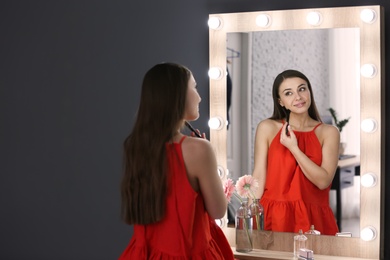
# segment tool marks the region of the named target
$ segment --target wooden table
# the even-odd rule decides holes
[[[234,246],[232,248],[233,252],[236,259],[245,260],[254,260],[258,259],[265,260],[296,260],[299,258],[294,258],[293,253],[289,252],[274,251],[268,250],[255,249],[252,251],[248,253],[241,253],[236,251]],[[362,258],[349,257],[331,256],[314,254],[314,259],[317,260],[363,260]],[[365,258],[364,259],[365,260],[373,260],[375,259],[371,259]]]

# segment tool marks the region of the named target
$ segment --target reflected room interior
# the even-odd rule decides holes
[[[236,33],[227,33],[227,124],[227,162],[230,178],[236,180],[243,174],[251,173],[254,163],[253,155],[254,147],[254,138],[257,124],[271,115],[273,111],[273,105],[271,89],[275,76],[281,71],[288,69],[296,69],[308,76],[311,82],[317,107],[324,123],[333,124],[332,118],[328,110],[331,107],[337,111],[338,118],[350,118],[347,124],[341,133],[341,141],[346,144],[344,153],[340,154],[340,160],[354,158],[355,166],[353,170],[355,175],[343,181],[343,185],[335,186],[330,193],[330,204],[336,218],[339,213],[341,218],[339,228],[340,232],[349,232],[355,237],[360,237],[360,177],[356,169],[359,165],[360,151],[360,96],[359,65],[360,61],[359,30],[355,28],[340,28],[336,29],[323,29]],[[234,225],[234,212],[239,206],[238,200],[229,204],[228,220],[230,225]],[[248,156],[244,156],[242,150],[249,146]],[[341,196],[341,206],[337,204],[337,196]],[[241,122],[241,118],[249,118],[247,123]],[[248,144],[244,145],[242,140],[248,140]],[[341,208],[337,213],[337,205]]]

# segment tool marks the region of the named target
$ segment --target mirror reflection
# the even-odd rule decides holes
[[[359,78],[358,65],[360,61],[359,36],[359,30],[355,28],[342,28],[340,29],[322,29],[256,32],[248,33],[227,33],[227,65],[229,74],[227,81],[227,118],[229,122],[227,149],[228,168],[232,178],[236,179],[243,174],[251,173],[254,166],[254,154],[255,132],[258,123],[272,115],[273,107],[271,88],[275,77],[281,71],[293,68],[303,72],[309,77],[318,111],[324,123],[334,124],[328,109],[332,107],[337,113],[339,120],[349,116],[348,123],[341,129],[341,140],[345,149],[340,158],[345,165],[344,159],[354,158],[351,163],[359,167],[360,151],[359,133],[360,107]],[[359,236],[360,201],[359,196],[359,178],[358,171],[354,171],[356,175],[348,179],[351,185],[344,185],[332,188],[330,195],[330,204],[339,225],[340,231],[351,232],[353,236]],[[231,215],[234,211],[236,205],[231,205]],[[340,205],[336,202],[341,197]],[[336,178],[340,178],[339,173]]]
[[[242,96],[241,106],[246,107],[246,111],[251,111],[253,104],[251,100],[255,87],[252,81],[254,77],[251,62],[245,61],[234,67],[228,64],[227,51],[231,46],[227,46],[228,34],[235,33],[250,34],[256,32],[271,32],[278,31],[353,28],[358,30],[357,43],[360,49],[360,55],[356,60],[356,70],[354,66],[348,66],[352,71],[359,71],[356,86],[361,91],[348,93],[348,99],[340,93],[355,83],[339,80],[345,73],[345,59],[340,59],[334,68],[329,65],[329,105],[336,110],[341,119],[361,120],[359,127],[360,149],[348,150],[349,141],[345,150],[345,154],[356,154],[356,162],[351,158],[339,161],[339,174],[338,183],[332,182],[338,191],[351,184],[356,171],[362,176],[362,184],[360,188],[360,238],[341,239],[337,237],[323,235],[315,237],[316,243],[315,250],[317,254],[358,257],[378,259],[383,253],[383,249],[380,245],[383,237],[383,225],[381,219],[384,207],[381,180],[386,172],[382,160],[384,153],[384,106],[384,80],[382,69],[384,61],[383,44],[383,18],[384,10],[379,6],[356,6],[350,7],[267,11],[221,14],[210,14],[210,20],[219,20],[217,27],[210,27],[209,33],[210,45],[210,68],[217,68],[223,71],[241,69],[243,76],[233,77],[235,71],[229,71],[232,76],[232,92],[236,88],[246,91]],[[239,127],[233,129],[233,123],[237,121],[237,116],[230,115],[231,126],[226,127],[227,112],[226,77],[210,78],[210,118],[221,118],[222,127],[210,130],[210,141],[215,149],[218,165],[225,172],[221,176],[222,181],[234,174],[250,174],[252,170],[253,154],[252,142],[254,127],[260,120],[253,121],[254,112],[239,115],[240,125],[246,127],[244,134],[237,134]],[[278,251],[291,251],[290,244],[292,233],[264,231],[258,234],[261,241],[267,241],[271,243],[254,243],[254,248]],[[347,107],[345,111],[335,106],[354,98],[352,95],[360,92],[360,113],[357,117],[353,116],[354,109]],[[245,165],[235,170],[228,162],[228,156],[237,150],[242,154],[239,163]],[[224,219],[221,226],[231,245],[235,245],[235,237],[234,229],[229,228]],[[337,42],[329,44],[329,63],[333,62],[334,57],[343,56],[345,49],[340,49],[339,54],[330,54],[338,48]],[[242,57],[252,58],[252,48],[242,48]],[[229,144],[228,134],[241,137],[239,143]],[[271,74],[257,74],[271,80],[284,69],[279,70]],[[321,16],[319,20],[306,20],[314,11]],[[301,68],[296,67],[307,75],[314,85],[315,76]],[[351,120],[342,132],[347,133],[347,127],[356,128]],[[374,181],[363,184],[366,175],[371,176]],[[372,14],[369,20],[363,18],[366,12]],[[305,43],[305,39],[299,39],[295,45]],[[337,203],[337,218],[340,211],[339,207],[342,203]],[[370,237],[363,236],[363,233],[375,234]],[[370,68],[363,74],[361,68]],[[269,66],[265,66],[261,72],[266,71]],[[318,87],[325,89],[323,82]],[[309,60],[297,64],[306,64]],[[239,79],[240,84],[233,83]],[[337,92],[331,91],[334,86]],[[276,45],[280,42],[270,42]],[[301,56],[296,55],[293,60]],[[341,141],[344,138],[341,132]],[[335,199],[339,201],[340,195]]]

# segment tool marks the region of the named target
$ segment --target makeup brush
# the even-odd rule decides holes
[[[289,135],[288,130],[290,116],[290,112],[292,112],[288,109],[286,109],[286,120],[287,124],[286,129],[286,135]]]
[[[198,132],[198,130],[197,132],[189,122],[185,121],[185,124],[197,137],[202,138],[202,137]]]

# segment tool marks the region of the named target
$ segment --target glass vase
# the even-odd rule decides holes
[[[253,250],[252,235],[252,228],[253,230],[251,212],[247,201],[243,201],[242,203],[241,201],[241,205],[239,208],[236,212],[235,224],[236,234],[236,251],[239,252],[249,252]]]
[[[251,213],[253,226],[253,230],[264,230],[264,209],[262,205],[261,204],[259,199],[254,199],[252,204],[250,206]]]

